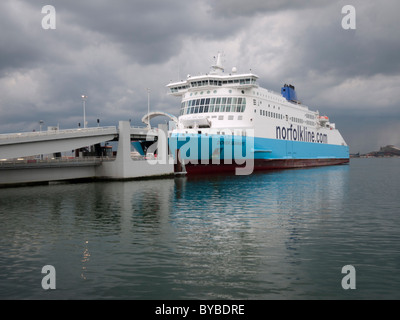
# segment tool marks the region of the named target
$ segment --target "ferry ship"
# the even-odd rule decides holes
[[[238,73],[235,67],[230,72],[226,72],[222,64],[222,57],[219,53],[209,73],[197,76],[188,75],[186,80],[167,84],[168,94],[181,98],[181,106],[176,128],[169,132],[169,147],[172,154],[179,160],[177,171],[182,170],[182,164],[188,174],[233,171],[245,166],[247,162],[251,163],[251,171],[258,170],[293,168],[344,164],[349,162],[349,148],[334,123],[330,122],[328,117],[320,115],[318,111],[313,111],[298,101],[295,87],[290,84],[284,84],[280,94],[258,86],[258,76],[253,73]]]

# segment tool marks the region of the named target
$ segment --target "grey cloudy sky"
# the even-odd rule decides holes
[[[83,121],[81,94],[88,95],[86,114],[89,126],[97,126],[96,119],[100,119],[102,125],[117,125],[118,121],[132,119],[132,124],[141,125],[140,120],[147,110],[147,88],[151,89],[151,109],[178,114],[179,100],[166,94],[166,84],[195,74],[208,72],[214,56],[220,51],[224,53],[224,63],[227,68],[235,66],[241,71],[251,70],[260,77],[260,85],[278,92],[284,83],[291,83],[296,86],[299,99],[311,108],[328,115],[341,131],[353,152],[368,152],[387,144],[400,145],[400,21],[398,17],[400,2],[394,0],[372,1],[319,1],[194,0],[188,1],[168,0],[125,1],[85,0],[2,0],[0,4],[0,133],[38,130],[40,119],[50,126],[59,124],[61,128],[73,128]],[[356,30],[344,30],[341,25],[343,15],[340,10],[349,3],[356,8]],[[56,30],[42,29],[42,7],[50,4],[56,8]]]

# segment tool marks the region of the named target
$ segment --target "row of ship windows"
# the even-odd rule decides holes
[[[186,85],[182,85],[184,86],[174,87],[170,88],[171,93],[179,92],[181,90],[185,90],[189,88],[190,87]]]
[[[274,118],[278,119],[282,119],[285,117],[282,114],[278,113],[265,110],[261,110],[260,108],[260,115]],[[256,108],[255,111],[256,113]]]
[[[204,93],[204,91],[194,91],[196,92],[192,92],[191,91],[190,96],[196,95],[195,96],[199,94],[199,95],[203,95]],[[211,94],[211,91],[209,90],[208,89],[206,93],[208,94]],[[219,91],[217,90],[213,90],[213,93],[215,94]],[[245,91],[243,90],[240,91],[242,92],[240,93],[245,94]],[[230,95],[232,92],[232,90],[229,90]]]
[[[246,98],[218,97],[220,98],[208,98],[196,99],[182,102],[181,106],[180,115],[191,114],[196,113],[219,112],[244,112],[246,105]]]
[[[251,84],[255,84],[257,79],[253,78],[242,78],[244,79],[224,80],[207,80],[195,81],[189,83],[192,88],[196,87],[209,86],[220,86],[232,84],[238,84],[242,85]],[[189,85],[181,85],[183,86],[179,86],[170,88],[170,90],[172,93],[187,89],[189,88]]]
[[[290,120],[293,122],[303,124],[304,122],[304,120],[299,118],[294,117],[290,117]]]
[[[196,99],[183,102],[182,101],[181,107],[183,108],[187,106],[189,107],[193,106],[208,105],[227,105],[225,104],[232,105],[245,105],[246,103],[246,98],[244,98],[238,97],[240,98],[232,97],[219,97],[217,98],[208,98]]]
[[[224,120],[224,116],[222,115],[217,116],[219,117],[215,116],[212,116],[211,119],[216,118],[218,118],[218,120]],[[232,115],[228,115],[227,118],[227,120],[234,120],[234,116]],[[239,116],[237,116],[237,120],[243,120],[243,116],[241,115]]]
[[[297,123],[305,123],[314,127],[315,123],[314,121],[305,120],[294,117],[291,117],[290,120]],[[267,115],[267,111],[265,111],[265,115],[261,109],[260,111],[260,115],[262,115],[273,117],[280,119],[284,119],[281,117],[272,115],[276,113],[270,112],[268,110],[268,115]],[[311,114],[305,114],[305,117],[308,119],[313,120],[317,117],[315,115]],[[253,99],[253,105],[256,106],[257,106],[257,100],[255,99]],[[260,101],[259,100],[258,105],[259,107],[262,103],[262,101]],[[268,107],[271,107],[272,105],[268,104]],[[275,110],[275,105],[273,105],[273,107]],[[278,109],[280,110],[280,108],[278,105]],[[268,97],[271,99],[272,99],[272,97]]]
[[[180,115],[192,114],[199,113],[203,113],[222,112],[244,112],[245,110],[245,105],[235,105],[237,106],[231,105],[214,105],[207,105],[203,106],[198,106],[186,107],[180,110]]]
[[[260,109],[260,115],[273,118],[280,119],[284,119],[289,120],[290,118],[290,121],[302,124],[305,123],[309,125],[314,126],[315,124],[314,122],[307,120],[305,121],[302,119],[294,117],[290,117],[289,119],[288,115],[285,116],[279,113],[269,111]],[[256,112],[256,108],[254,111]]]
[[[294,122],[302,124],[304,123],[308,125],[313,126],[315,125],[315,122],[309,120],[305,120],[294,117],[290,117],[290,119],[293,123]],[[307,114],[306,115],[307,117]]]
[[[210,85],[211,86],[220,86],[228,84],[254,84],[256,83],[256,79],[252,78],[245,78],[245,79],[225,80],[210,80],[194,81],[190,83],[191,87],[195,87],[206,86]]]

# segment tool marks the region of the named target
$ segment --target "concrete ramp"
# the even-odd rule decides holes
[[[37,132],[5,134],[0,135],[0,159],[7,159],[31,156],[41,154],[50,154],[60,152],[69,151],[115,139],[118,134],[116,127],[95,127],[95,128],[56,130]]]
[[[59,152],[75,149],[118,138],[117,158],[77,158],[69,160],[59,159],[48,161],[42,160],[38,161],[24,160],[18,161],[0,162],[0,187],[22,184],[30,184],[88,179],[93,180],[99,179],[114,180],[141,179],[139,178],[174,176],[174,159],[168,155],[168,141],[167,126],[161,124],[150,132],[140,129],[131,129],[129,121],[120,121],[118,129],[113,127],[76,130],[66,130],[55,133],[36,133],[5,135],[0,136],[0,158],[13,158],[31,155]],[[132,136],[141,136],[148,132],[147,137],[152,140],[157,148],[157,159],[132,160],[131,155],[131,142]]]

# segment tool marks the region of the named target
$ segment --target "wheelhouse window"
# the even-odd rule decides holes
[[[181,106],[180,115],[199,113],[222,112],[244,112],[246,105],[246,98],[232,97],[219,97],[217,98],[205,98],[193,99],[188,101],[182,102]]]

